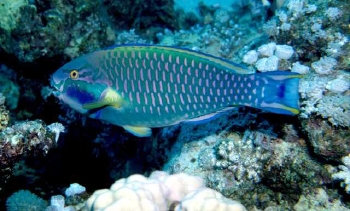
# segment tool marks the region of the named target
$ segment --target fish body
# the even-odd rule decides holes
[[[82,56],[64,65],[53,74],[51,84],[57,89],[56,94],[60,99],[78,111],[92,118],[103,120],[112,124],[121,126],[139,137],[151,135],[151,128],[173,125],[183,121],[204,118],[233,106],[242,105],[263,109],[271,112],[283,114],[298,114],[298,87],[300,74],[279,71],[253,74],[245,74],[249,71],[240,65],[209,55],[179,48],[150,45],[128,45],[119,46],[93,52]]]

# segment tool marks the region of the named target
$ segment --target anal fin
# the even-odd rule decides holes
[[[147,137],[151,136],[152,132],[151,128],[147,127],[138,126],[134,126],[124,125],[123,128],[134,135],[140,137]]]
[[[102,94],[100,99],[96,102],[86,103],[81,106],[85,109],[97,109],[101,108],[105,106],[111,106],[118,109],[119,108],[122,106],[124,101],[119,93],[113,89],[109,87],[102,93]]]

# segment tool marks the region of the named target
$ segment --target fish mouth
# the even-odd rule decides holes
[[[50,95],[52,95],[57,98],[60,99],[62,98],[62,90],[60,90],[59,84],[56,84],[53,77],[51,77],[50,80],[50,87],[51,85],[50,91]],[[63,88],[62,85],[61,87]]]
[[[56,84],[55,85],[52,78],[51,78],[50,82],[51,88],[52,86],[51,92],[55,97],[59,97],[61,94],[61,93]]]
[[[58,79],[53,76],[55,75],[52,75],[50,79],[50,83],[51,87],[52,87],[57,91],[53,91],[53,92],[56,97],[56,93],[57,94],[63,91],[63,82],[58,80],[56,80]]]

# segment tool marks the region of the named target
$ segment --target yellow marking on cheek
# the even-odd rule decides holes
[[[111,88],[107,88],[102,95],[101,99],[98,100],[98,101],[90,103],[87,103],[82,106],[85,109],[95,109],[100,108],[106,106],[112,106],[116,108],[120,108],[123,104],[124,101],[122,97],[116,91]]]

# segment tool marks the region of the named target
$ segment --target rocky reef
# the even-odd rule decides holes
[[[9,112],[6,108],[5,103],[5,98],[0,92],[0,117],[1,121],[0,134],[0,168],[2,185],[0,188],[0,193],[3,191],[12,175],[17,171],[14,169],[21,165],[21,161],[34,157],[40,158],[46,156],[51,148],[56,145],[55,136],[61,132],[55,129],[55,125],[47,126],[40,120],[18,122],[13,125],[9,126]]]

